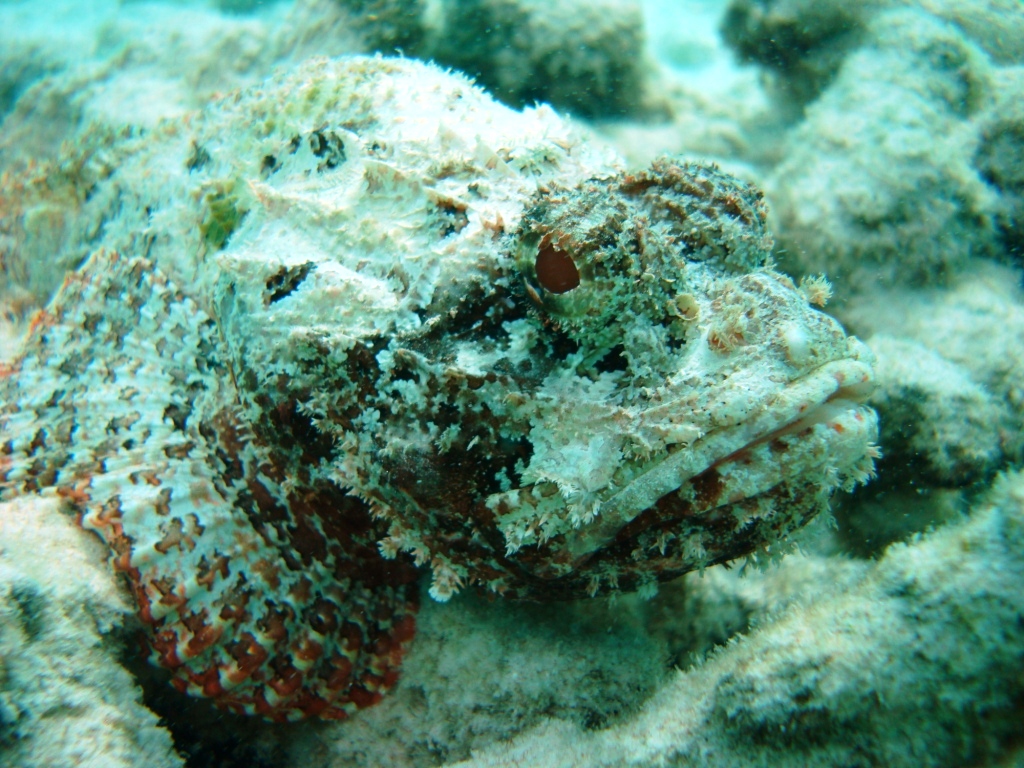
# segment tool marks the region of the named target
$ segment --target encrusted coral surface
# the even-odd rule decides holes
[[[171,736],[143,703],[138,684],[120,662],[125,657],[126,643],[133,635],[123,630],[134,625],[129,598],[103,560],[105,546],[63,514],[57,499],[21,498],[0,504],[0,746],[0,764],[28,768],[71,766],[82,768],[131,768],[142,765],[158,768],[181,768],[184,762],[174,751]]]
[[[458,0],[436,4],[435,19],[426,44],[416,54],[456,68],[474,77],[500,100],[516,107],[540,101],[591,118],[612,118],[643,113],[650,98],[646,80],[651,66],[645,51],[645,29],[642,4],[633,0],[563,0],[554,3],[543,0]]]
[[[518,597],[570,597],[633,588],[717,562],[768,549],[823,508],[832,489],[865,479],[871,470],[876,416],[862,402],[872,389],[871,353],[810,303],[824,300],[823,285],[810,280],[800,288],[770,267],[761,193],[712,167],[662,158],[645,171],[627,174],[612,154],[583,139],[546,107],[515,112],[497,104],[463,78],[411,60],[355,59],[313,62],[219,102],[198,116],[120,140],[102,153],[109,169],[67,215],[104,223],[81,232],[77,245],[93,253],[34,322],[23,352],[0,376],[0,489],[5,497],[55,491],[109,544],[137,599],[153,658],[174,671],[175,686],[229,708],[285,720],[311,715],[339,718],[374,701],[394,683],[416,611],[413,563],[431,566],[433,595],[441,600],[468,584]]]

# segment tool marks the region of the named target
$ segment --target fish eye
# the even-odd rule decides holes
[[[559,249],[546,238],[541,243],[535,260],[535,272],[538,283],[546,290],[554,294],[564,294],[574,289],[580,285],[580,274],[576,264],[569,253]]]

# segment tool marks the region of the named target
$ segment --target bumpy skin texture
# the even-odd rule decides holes
[[[89,189],[74,214],[105,222],[81,243],[95,250],[34,323],[22,354],[0,380],[0,493],[57,493],[110,545],[138,600],[154,659],[173,670],[177,687],[233,709],[285,720],[315,714],[336,719],[373,702],[395,681],[415,612],[412,562],[430,565],[438,599],[470,584],[522,597],[567,597],[628,588],[770,547],[825,506],[832,488],[865,479],[872,466],[875,413],[859,403],[871,389],[870,354],[807,300],[821,298],[820,284],[797,287],[766,264],[770,242],[759,192],[713,168],[663,159],[643,173],[626,174],[613,156],[581,140],[548,109],[509,111],[457,76],[408,60],[317,61],[152,133],[123,139],[103,156],[112,171]]]

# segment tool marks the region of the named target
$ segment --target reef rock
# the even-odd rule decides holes
[[[416,564],[429,565],[439,600],[468,584],[514,597],[559,598],[652,586],[657,580],[751,553],[779,551],[778,541],[823,509],[832,490],[867,478],[875,453],[869,352],[816,307],[828,292],[814,280],[799,287],[770,267],[761,193],[714,168],[662,158],[643,172],[627,173],[614,155],[581,138],[546,106],[519,112],[500,106],[465,79],[410,60],[318,60],[155,130],[104,138],[68,169],[50,206],[96,226],[68,227],[89,257],[34,321],[21,355],[0,374],[0,491],[5,498],[40,492],[57,495],[108,543],[138,602],[153,659],[174,671],[175,687],[233,709],[285,720],[311,715],[339,718],[376,701],[393,684],[414,625]],[[11,238],[25,253],[40,253],[9,191]],[[7,266],[26,276],[55,268],[41,259],[18,262],[18,247]]]
[[[121,663],[134,628],[129,599],[102,560],[103,543],[76,527],[53,500],[23,497],[0,505],[0,765],[22,768],[44,768],[75,765],[84,768],[127,768],[143,765],[159,768],[181,768],[183,762],[173,750],[170,734],[159,725],[157,717],[143,705],[140,688]]]
[[[765,181],[787,267],[799,273],[824,273],[857,291],[868,291],[878,284],[913,286],[922,283],[942,285],[959,273],[970,270],[978,257],[999,257],[1004,249],[997,216],[1007,211],[1005,204],[974,163],[979,137],[977,120],[991,112],[993,68],[985,53],[953,25],[919,12],[896,11],[881,15],[869,26],[870,39],[845,60],[837,75],[786,139],[785,157]]]

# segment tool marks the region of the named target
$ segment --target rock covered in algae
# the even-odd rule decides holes
[[[824,271],[858,291],[868,291],[878,282],[909,286],[924,282],[942,285],[975,268],[977,257],[1020,261],[1023,221],[1019,154],[1021,117],[1020,30],[1024,17],[1013,0],[961,4],[944,0],[885,0],[854,5],[824,0],[734,0],[726,16],[726,36],[741,55],[755,59],[769,75],[778,115],[788,119],[799,118],[782,144],[782,157],[764,181],[785,268],[811,274]]]
[[[102,543],[76,527],[53,500],[19,498],[0,505],[0,764],[28,768],[75,765],[84,768],[129,768],[143,764],[155,768],[181,768],[183,762],[174,751],[170,734],[161,728],[157,717],[143,705],[140,688],[119,661],[124,658],[124,644],[131,636],[122,629],[133,624],[130,604],[115,577],[102,561]]]
[[[972,272],[960,276],[946,288],[925,287],[914,290],[877,290],[849,303],[843,312],[844,321],[867,339],[877,354],[877,389],[870,402],[881,412],[886,459],[882,463],[896,475],[912,465],[919,484],[955,487],[971,481],[991,478],[998,471],[1020,465],[1024,458],[1024,293],[1020,288],[1020,272],[1009,266],[980,262]]]
[[[645,55],[646,42],[642,7],[636,0],[563,0],[554,4],[537,0],[458,0],[440,3],[442,10],[429,32],[428,42],[418,53],[470,74],[505,103],[518,107],[541,100],[577,114],[595,118],[613,118],[642,113],[650,104],[650,94],[646,93],[651,66]]]
[[[722,22],[722,36],[743,62],[754,62],[763,66],[772,76],[767,84],[776,96],[801,106],[819,95],[835,75],[844,58],[862,39],[866,22],[880,4],[875,0],[855,4],[820,0],[732,0],[725,11]]]
[[[776,551],[780,539],[824,508],[831,490],[863,480],[871,471],[876,416],[860,402],[871,392],[870,353],[813,305],[826,293],[813,280],[799,287],[771,269],[761,193],[714,168],[663,158],[643,172],[627,173],[612,154],[583,139],[545,106],[518,113],[497,104],[463,78],[414,61],[355,58],[315,61],[219,102],[192,118],[103,145],[104,173],[68,214],[103,224],[78,230],[89,257],[35,320],[22,352],[0,377],[0,487],[5,498],[38,492],[57,495],[109,544],[136,597],[153,659],[173,670],[174,686],[232,709],[284,720],[311,715],[339,718],[375,702],[394,682],[414,625],[416,564],[429,565],[437,599],[470,584],[514,597],[557,598],[652,586],[658,579],[755,552]]]
[[[788,255],[785,265],[809,274],[822,271],[858,290],[869,290],[879,282],[910,286],[925,282],[939,285],[970,266],[977,257],[998,257],[1004,248],[996,220],[1005,207],[994,189],[985,179],[973,159],[978,145],[978,119],[987,113],[991,100],[993,67],[982,50],[952,25],[918,11],[895,11],[880,15],[868,26],[866,43],[845,59],[833,82],[807,110],[806,119],[793,130],[786,141],[785,157],[765,182],[775,210],[780,244]]]

